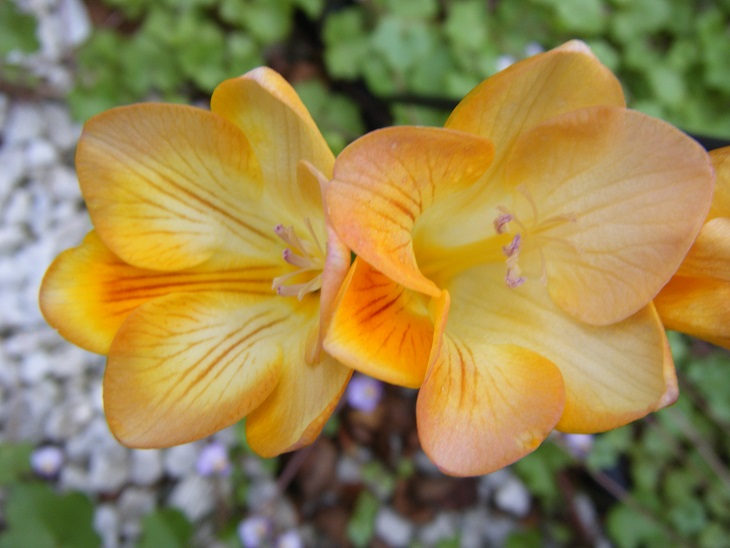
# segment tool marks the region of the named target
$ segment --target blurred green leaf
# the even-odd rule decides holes
[[[556,503],[562,496],[557,481],[558,473],[570,465],[572,459],[567,453],[551,442],[546,442],[534,452],[513,464],[512,468],[524,482],[534,496],[539,497],[543,504],[550,506]]]
[[[693,498],[688,498],[669,509],[669,520],[680,533],[686,536],[694,535],[702,532],[707,524],[707,516],[702,502]]]
[[[376,0],[376,3],[379,4],[384,11],[403,18],[426,19],[434,17],[438,12],[439,6],[437,0]]]
[[[33,450],[33,444],[27,443],[13,443],[5,442],[0,444],[0,486],[12,483],[31,473],[30,457]]]
[[[0,2],[0,56],[4,55],[12,51],[32,52],[38,49],[40,45],[36,37],[36,22],[34,16],[19,11],[15,3],[10,1]]]
[[[488,14],[486,2],[478,0],[468,0],[451,5],[444,27],[444,34],[455,47],[476,51],[485,46],[488,39]]]
[[[347,536],[354,546],[358,548],[369,546],[374,535],[375,519],[380,506],[379,500],[366,490],[363,490],[358,497],[352,514],[347,526]]]
[[[627,506],[617,505],[610,510],[607,517],[606,526],[611,538],[619,548],[637,548],[641,546],[650,546],[654,543],[666,543],[667,540],[661,530],[654,521],[648,518],[641,513]]]
[[[184,548],[191,545],[192,538],[194,530],[193,526],[180,511],[172,508],[163,508],[143,517],[141,537],[136,548]]]
[[[93,528],[93,507],[91,501],[81,493],[56,494],[48,485],[36,483],[15,484],[10,490],[5,510],[8,530],[0,537],[0,547],[29,546],[36,548],[54,547],[75,548],[98,547],[101,541]]]

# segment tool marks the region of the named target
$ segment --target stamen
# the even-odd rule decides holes
[[[502,247],[503,253],[508,257],[513,257],[519,252],[521,244],[522,238],[520,233],[517,233],[514,237],[510,244]]]
[[[322,279],[322,271],[324,267],[326,253],[311,223],[307,217],[305,224],[313,242],[300,239],[293,226],[277,225],[274,229],[275,233],[289,246],[282,253],[283,260],[297,269],[272,279],[272,287],[278,295],[287,297],[295,296],[301,301],[307,294],[321,289]],[[308,273],[309,281],[298,283],[287,283],[292,280]]]
[[[526,278],[519,275],[519,267],[512,268],[508,267],[505,278],[506,284],[512,289],[518,288],[526,282]]]
[[[503,213],[497,217],[494,221],[494,227],[497,234],[503,234],[507,230],[506,226],[509,222],[513,220],[513,215],[509,213]]]

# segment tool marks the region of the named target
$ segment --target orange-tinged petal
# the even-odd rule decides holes
[[[510,289],[504,283],[504,272],[500,265],[489,265],[473,269],[455,280],[448,286],[452,299],[448,330],[467,340],[480,338],[487,345],[508,344],[532,350],[556,365],[562,374],[566,393],[565,409],[558,426],[561,430],[577,432],[596,432],[618,427],[637,419],[656,409],[668,390],[668,378],[665,372],[665,334],[654,309],[650,305],[623,321],[607,326],[593,326],[577,320],[556,305],[542,284],[528,282],[516,289]]]
[[[671,346],[666,335],[666,331],[662,330],[664,337],[664,354],[663,369],[665,385],[665,392],[657,403],[655,410],[659,410],[669,406],[675,403],[679,396],[679,387],[676,369],[674,363]],[[653,304],[651,306],[656,310]]]
[[[337,296],[347,274],[351,263],[351,252],[337,234],[333,227],[324,203],[323,202],[326,236],[326,263],[322,273],[322,285],[320,291],[320,326],[315,348],[307,349],[307,363],[314,363],[319,359],[322,343],[335,310]],[[299,164],[299,178],[304,179],[310,179],[310,183],[316,182],[321,188],[321,200],[324,201],[326,190],[330,182],[326,177],[309,162],[304,161]]]
[[[236,422],[262,403],[273,390],[280,376],[286,354],[285,345],[303,346],[297,340],[305,337],[312,318],[301,318],[292,307],[294,299],[250,297],[246,294],[222,293],[181,293],[154,300],[135,310],[122,325],[111,346],[104,382],[104,405],[110,427],[115,436],[126,445],[139,448],[162,447],[189,442],[209,435]]]
[[[588,323],[603,325],[622,320],[647,305],[677,269],[701,227],[712,198],[713,174],[708,155],[696,142],[666,123],[637,112],[608,107],[594,107],[568,113],[543,124],[524,134],[516,143],[505,168],[505,180],[522,199],[514,207],[533,229],[528,228],[523,236],[526,246],[538,247],[546,265],[549,291],[554,300],[569,313]]]
[[[135,266],[160,270],[175,270],[199,265],[218,251],[233,251],[251,256],[273,256],[277,239],[273,231],[276,221],[265,215],[258,203],[262,190],[261,170],[244,134],[232,123],[213,113],[180,105],[142,104],[112,109],[95,117],[86,124],[77,149],[76,162],[81,188],[93,222],[103,242],[124,261]]]
[[[548,435],[560,418],[565,399],[563,383],[559,370],[547,359],[527,349],[511,345],[489,344],[479,337],[463,337],[447,325],[442,341],[435,343],[429,372],[419,392],[417,403],[417,415],[419,438],[423,448],[433,462],[444,472],[459,476],[486,474],[508,465],[536,449]]]
[[[324,342],[325,350],[342,362],[362,372],[390,383],[414,388],[420,386],[425,375],[432,344],[434,326],[429,313],[427,298],[394,282],[358,257],[353,264],[343,285],[330,326]]]
[[[730,282],[730,217],[716,217],[705,223],[686,257],[684,259],[676,275],[687,277],[710,278]]]
[[[446,127],[486,136],[493,140],[496,149],[494,166],[490,173],[500,168],[505,155],[519,135],[537,124],[566,112],[590,106],[607,105],[621,107],[625,105],[621,84],[610,71],[600,63],[584,43],[572,40],[562,46],[516,63],[481,83],[464,98],[452,113],[446,123]]]
[[[297,165],[300,160],[308,161],[329,178],[332,173],[334,157],[303,103],[289,83],[277,73],[267,67],[259,67],[240,77],[224,81],[214,91],[211,101],[211,109],[238,126],[247,137],[260,164],[267,194],[279,208],[288,213],[282,215],[306,216],[316,214],[321,215],[321,197],[317,188],[297,183]]]
[[[304,347],[292,345],[287,351],[284,367],[280,378],[272,394],[246,418],[246,435],[248,443],[257,454],[266,457],[272,457],[287,451],[291,451],[312,443],[319,434],[336,407],[353,371],[328,356],[323,356],[322,360],[315,364],[308,364],[303,359]]]
[[[698,278],[675,276],[662,290],[655,299],[654,303],[666,328],[682,332],[710,342],[719,346],[730,349],[730,281],[707,278]]]
[[[435,202],[471,185],[490,164],[493,152],[491,144],[488,140],[462,133],[443,129],[419,127],[393,127],[372,132],[349,145],[336,160],[333,180],[327,192],[326,199],[333,225],[347,246],[394,281],[410,289],[437,297],[440,290],[420,272],[413,250],[412,232],[422,213]]]
[[[91,231],[80,246],[68,250],[59,255],[45,275],[40,292],[40,305],[46,320],[71,342],[93,352],[107,354],[116,333],[128,315],[136,308],[153,299],[175,292],[226,291],[247,293],[253,295],[272,295],[271,280],[278,274],[274,267],[258,264],[241,256],[218,266],[210,261],[195,268],[177,272],[156,271],[137,268],[124,263],[104,246],[96,233]]]
[[[730,217],[730,146],[722,148],[714,150],[709,153],[714,167],[716,171],[716,183],[711,208],[707,219],[712,219],[716,217]]]

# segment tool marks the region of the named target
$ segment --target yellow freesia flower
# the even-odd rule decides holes
[[[80,140],[76,160],[79,181],[95,228],[79,247],[63,252],[47,271],[39,297],[46,320],[70,341],[92,351],[109,355],[103,383],[105,409],[111,430],[123,444],[135,447],[164,447],[202,438],[247,416],[246,431],[250,446],[261,455],[272,456],[309,443],[317,436],[338,401],[352,371],[320,351],[320,316],[324,327],[331,313],[332,301],[350,264],[349,252],[326,225],[318,171],[329,177],[335,159],[300,99],[282,77],[269,69],[261,68],[222,83],[213,93],[210,111],[180,105],[144,104],[113,109],[87,122]]]
[[[620,84],[581,42],[573,42],[516,64],[479,85],[455,108],[444,129],[408,127],[380,130],[355,141],[338,156],[326,198],[333,225],[357,258],[344,283],[323,347],[344,363],[383,380],[420,389],[417,404],[418,433],[425,452],[445,472],[457,475],[483,474],[507,465],[535,449],[554,427],[565,432],[590,433],[618,427],[674,401],[678,390],[663,328],[651,301],[678,268],[699,230],[710,205],[714,175],[707,155],[699,145],[666,123],[626,108]]]
[[[662,290],[654,301],[661,318],[667,328],[683,332],[730,349],[730,146],[709,152],[716,171],[716,184],[710,211],[697,239],[676,274]]]

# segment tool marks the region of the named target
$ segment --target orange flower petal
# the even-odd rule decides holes
[[[111,431],[125,445],[142,448],[163,447],[197,440],[235,423],[262,403],[273,391],[282,371],[287,345],[302,346],[297,340],[298,334],[305,334],[312,325],[312,318],[299,316],[291,306],[297,300],[258,298],[240,294],[220,293],[181,293],[154,300],[140,307],[128,317],[112,343],[104,380],[104,405]]]
[[[425,375],[432,344],[434,327],[429,312],[428,299],[397,284],[358,257],[351,268],[342,288],[324,345],[327,352],[357,370],[390,383],[413,388],[420,386]]]
[[[679,268],[677,275],[686,277],[709,278],[726,281],[730,281],[730,218],[717,217],[705,223],[692,247]]]
[[[705,340],[722,347],[730,349],[730,281],[707,278],[698,278],[675,276],[662,290],[654,301],[664,326],[669,329],[679,331]]]
[[[716,171],[716,183],[711,208],[708,216],[708,220],[717,217],[730,217],[730,146],[714,150],[709,153],[714,167]]]
[[[307,364],[302,358],[304,351],[303,347],[290,346],[287,350],[284,367],[279,380],[272,394],[246,418],[246,435],[248,443],[257,454],[266,457],[270,457],[308,445],[316,439],[337,405],[352,374],[352,370],[342,365],[329,356],[324,356],[322,360],[315,364]]]
[[[103,242],[118,256],[133,266],[171,271],[198,265],[220,250],[244,253],[249,256],[271,256],[277,239],[270,218],[262,214],[258,201],[263,185],[260,168],[243,133],[231,123],[219,116],[203,110],[179,105],[142,104],[112,109],[95,117],[86,124],[77,149],[76,162],[81,188],[93,222]]]
[[[63,337],[88,350],[107,355],[113,338],[126,318],[134,309],[151,300],[174,292],[231,291],[257,295],[272,295],[271,280],[278,274],[274,268],[248,261],[243,257],[236,257],[237,261],[219,265],[209,262],[195,268],[177,272],[156,271],[137,268],[124,263],[104,246],[96,233],[91,231],[81,245],[63,252],[53,263],[44,277],[40,293],[40,305],[46,319]]]
[[[516,63],[482,82],[463,99],[446,122],[445,127],[482,135],[493,140],[495,147],[495,158],[492,173],[500,168],[515,139],[521,134],[532,127],[560,114],[585,107],[603,105],[622,107],[625,103],[620,83],[610,71],[598,61],[586,45],[578,41],[571,41],[562,46]]]
[[[326,235],[326,263],[322,273],[322,284],[320,292],[320,326],[315,348],[307,349],[307,362],[313,363],[319,360],[322,343],[335,310],[337,296],[347,274],[351,263],[351,255],[350,251],[332,227],[328,212],[324,209]],[[321,190],[321,200],[323,200],[330,181],[309,162],[304,161],[299,164],[299,179],[309,179],[310,184],[315,183],[319,185]]]
[[[665,369],[665,335],[654,309],[650,306],[621,322],[607,326],[591,326],[572,317],[555,304],[542,284],[529,282],[516,289],[510,289],[504,283],[504,270],[500,265],[491,265],[471,270],[453,281],[448,288],[452,298],[448,332],[457,334],[464,340],[478,339],[489,345],[506,344],[528,349],[542,356],[560,369],[565,387],[566,404],[558,429],[577,432],[597,432],[617,427],[639,418],[658,407],[670,387]]]
[[[637,112],[607,107],[596,107],[568,113],[543,124],[524,134],[516,144],[505,168],[505,181],[526,198],[514,205],[522,217],[537,226],[532,237],[529,227],[523,237],[527,246],[539,247],[546,266],[549,291],[554,300],[569,313],[588,323],[603,325],[622,320],[645,306],[676,271],[701,227],[712,197],[713,177],[708,156],[698,144],[670,125]]]
[[[440,344],[436,344],[428,374],[419,392],[417,403],[418,432],[424,451],[441,470],[451,475],[466,476],[485,474],[506,466],[536,449],[548,435],[560,418],[565,399],[563,383],[559,370],[547,359],[526,349],[511,345],[496,345],[485,343],[482,338],[456,336],[455,331],[448,326]]]
[[[493,150],[488,140],[458,132],[434,128],[412,127],[393,127],[370,133],[354,142],[343,151],[336,161],[333,180],[326,197],[332,222],[341,238],[354,252],[394,281],[410,289],[435,296],[441,291],[420,272],[413,252],[412,231],[422,213],[435,202],[473,183],[484,171],[491,161]]]
[[[314,211],[320,217],[322,208],[321,197],[316,187],[297,184],[297,165],[300,160],[309,162],[329,178],[332,173],[334,157],[308,111],[290,84],[276,72],[266,67],[259,67],[240,77],[224,81],[214,91],[211,101],[211,110],[224,117],[239,127],[249,140],[262,171],[267,195],[277,205],[277,211],[283,210],[285,218],[312,215]]]

